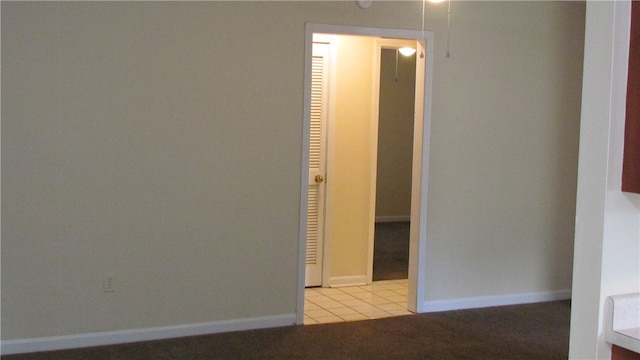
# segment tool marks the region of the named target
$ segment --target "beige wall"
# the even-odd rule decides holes
[[[429,186],[426,299],[433,300],[554,291],[570,288],[571,284],[574,221],[584,24],[584,3],[518,2],[454,2],[452,7],[451,58],[446,58],[445,41],[436,41]]]
[[[366,11],[349,2],[216,2],[160,3],[108,2],[2,3],[2,335],[5,340],[207,322],[294,313],[296,309],[303,106],[304,26],[305,22],[419,29],[421,2],[376,2]],[[568,289],[570,285],[584,9],[584,3],[525,2],[453,2],[451,59],[444,58],[445,7],[428,4],[427,28],[436,31],[428,230],[427,301]],[[116,293],[102,293],[103,273],[115,274]]]
[[[399,81],[395,82],[395,54],[381,62],[381,91],[379,101],[381,111],[379,124],[375,120],[378,103],[374,89],[378,75],[374,74],[379,40],[373,37],[343,36],[333,36],[331,57],[335,64],[335,74],[331,75],[335,80],[331,114],[328,165],[326,228],[327,258],[325,265],[329,267],[330,280],[325,284],[361,283],[366,280],[370,237],[373,229],[372,216],[408,216],[410,212],[411,190],[411,172],[415,75],[415,57],[401,60]],[[372,176],[377,159],[377,180],[374,185]],[[375,204],[371,202],[372,191],[376,193]]]
[[[335,109],[330,110],[332,119],[329,124],[330,140],[328,159],[327,188],[327,226],[325,233],[329,246],[330,261],[326,264],[330,270],[330,277],[365,277],[367,270],[367,253],[371,221],[370,217],[371,205],[372,169],[372,159],[376,145],[371,135],[374,124],[372,111],[373,71],[373,58],[376,39],[356,36],[336,36],[332,49],[335,62],[335,95]]]
[[[376,199],[376,218],[391,218],[402,217],[409,218],[411,205],[411,179],[415,86],[415,74],[416,54],[408,57],[399,54],[396,79],[396,49],[383,49],[381,59],[378,136]]]
[[[325,231],[330,259],[328,263],[331,278],[342,277],[365,277],[367,269],[367,253],[371,220],[371,206],[372,178],[372,157],[375,153],[375,139],[372,135],[373,97],[373,69],[375,49],[375,38],[348,36],[336,36],[332,48],[335,65],[335,85],[332,104],[336,108],[331,110],[331,119],[329,125],[329,144],[327,183],[327,227]]]

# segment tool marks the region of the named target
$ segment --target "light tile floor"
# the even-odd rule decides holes
[[[375,281],[370,285],[350,287],[326,288],[305,288],[304,325],[373,319],[412,314],[407,309],[407,288],[408,280],[402,280],[395,280]]]

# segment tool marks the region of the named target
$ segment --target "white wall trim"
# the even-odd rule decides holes
[[[375,221],[376,223],[397,222],[407,222],[411,220],[411,216],[409,215],[392,215],[390,216],[376,216]]]
[[[372,72],[371,77],[372,81],[371,92],[371,114],[370,123],[371,125],[369,138],[371,142],[370,157],[370,172],[369,176],[370,180],[369,187],[368,223],[367,250],[367,266],[366,271],[367,279],[367,283],[371,283],[373,279],[374,243],[375,235],[375,229],[376,207],[377,185],[378,175],[377,177],[378,159],[379,100],[380,94],[380,73],[381,51],[379,39],[375,39],[371,54],[372,62]]]
[[[330,278],[329,282],[329,286],[332,287],[356,286],[367,285],[367,275],[357,275],[353,276],[335,276]]]
[[[78,334],[72,335],[12,340],[5,340],[1,342],[1,355],[78,348],[144,341],[219,333],[225,332],[287,326],[296,324],[296,314],[286,314],[251,318],[247,318],[170,326],[102,332]]]
[[[557,291],[511,294],[505,295],[462,298],[446,300],[428,301],[424,301],[423,309],[427,312],[437,312],[455,310],[479,308],[498,306],[512,305],[553,301],[571,299],[571,289],[566,289]]]
[[[423,81],[424,87],[416,86],[415,97],[414,130],[412,170],[411,212],[408,282],[408,295],[407,310],[418,313],[425,312],[423,299],[425,299],[427,291],[426,269],[427,253],[428,193],[429,165],[431,141],[431,119],[433,76],[434,50],[434,33],[426,32],[423,38],[416,42],[418,54],[424,54],[424,62],[418,55],[416,69],[416,84]],[[424,63],[420,67],[417,63]]]

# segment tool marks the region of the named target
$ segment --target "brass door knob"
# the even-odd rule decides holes
[[[324,181],[324,177],[321,175],[316,175],[314,179],[316,183],[322,183]]]

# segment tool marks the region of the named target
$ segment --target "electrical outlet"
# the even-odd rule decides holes
[[[106,293],[111,292],[115,292],[115,285],[114,278],[113,274],[109,273],[105,273],[103,280],[103,291]]]

